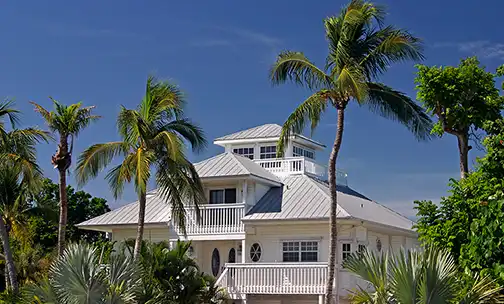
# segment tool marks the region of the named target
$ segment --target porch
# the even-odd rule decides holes
[[[225,288],[229,294],[233,299],[239,299],[251,295],[321,295],[325,293],[325,286],[328,274],[327,262],[318,262],[316,263],[248,263],[226,264],[223,271],[217,280],[218,285]],[[349,291],[359,286],[366,289],[368,288],[368,283],[358,278],[346,270],[340,270],[336,282],[337,286],[339,281],[339,293],[342,298],[348,295]]]
[[[199,219],[197,216],[197,209],[194,207],[186,207],[186,235],[192,239],[195,239],[194,236],[210,236],[215,239],[217,239],[221,236],[243,236],[244,232],[244,226],[241,220],[245,213],[245,204],[205,204],[199,206]],[[174,221],[174,230],[180,235],[184,235],[180,225]]]

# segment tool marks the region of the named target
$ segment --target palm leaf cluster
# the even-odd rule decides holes
[[[147,83],[144,97],[136,109],[129,109],[122,107],[117,120],[117,126],[121,141],[93,145],[84,151],[79,158],[77,169],[77,178],[80,184],[86,183],[91,177],[95,177],[116,157],[122,157],[122,163],[112,168],[106,176],[110,187],[116,197],[120,196],[126,183],[133,182],[139,198],[139,225],[143,225],[145,209],[147,186],[155,170],[155,180],[158,187],[157,195],[170,202],[173,218],[178,221],[181,227],[185,227],[185,204],[195,205],[204,200],[203,188],[196,171],[185,155],[185,148],[188,143],[194,151],[198,151],[207,145],[202,130],[183,116],[183,112],[185,101],[184,96],[178,87],[168,82],[158,81],[150,76]],[[139,248],[141,241],[140,231],[136,241]]]
[[[404,125],[419,139],[424,139],[429,136],[431,121],[419,106],[405,94],[377,81],[382,74],[386,72],[391,64],[408,60],[418,61],[423,59],[421,41],[406,30],[384,25],[385,12],[384,8],[361,0],[352,0],[341,12],[338,16],[329,17],[324,20],[325,34],[328,45],[328,53],[324,67],[320,68],[301,52],[287,51],[280,53],[270,72],[270,78],[275,85],[290,81],[315,91],[290,115],[285,123],[280,143],[281,152],[292,132],[301,133],[309,120],[312,130],[318,125],[322,115],[329,106],[344,110],[350,100],[354,100],[360,105],[365,106],[382,116],[399,122]]]
[[[387,253],[378,254],[372,251],[368,251],[352,255],[344,261],[343,267],[350,271],[370,285],[361,284],[357,289],[352,291],[350,298],[352,303],[387,304],[391,303],[406,304],[428,304],[461,303],[467,304],[504,303],[504,298],[501,294],[502,288],[488,277],[481,277],[477,275],[470,277],[461,272],[455,260],[448,251],[428,246],[424,251],[407,251],[401,250],[397,255],[391,255]]]
[[[100,253],[97,248],[90,245],[78,244],[71,244],[65,251],[52,265],[46,279],[28,288],[26,292],[26,300],[47,304],[86,304],[95,303],[120,304],[137,303],[136,299],[141,283],[140,277],[141,267],[130,258],[124,255],[115,255],[111,256],[105,268],[100,259]]]

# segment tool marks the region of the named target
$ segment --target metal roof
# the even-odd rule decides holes
[[[132,224],[138,224],[138,201],[128,204],[104,214],[76,225],[80,227],[85,226],[121,225]],[[167,203],[154,193],[149,193],[147,196],[146,205],[145,222],[146,224],[165,223],[169,223],[171,217],[169,205]]]
[[[329,188],[327,183],[312,177],[304,175],[290,176],[283,180],[285,186],[279,187],[271,188],[249,212],[242,220],[285,220],[308,219],[325,219],[329,218],[331,202]],[[413,223],[412,221],[388,208],[373,201],[346,186],[338,186],[338,201],[337,218],[353,218],[408,230],[412,229]]]
[[[277,138],[281,136],[282,126],[275,124],[266,124],[258,126],[252,128],[240,131],[227,135],[214,139],[216,141],[233,140],[248,139],[271,138]],[[324,145],[309,138],[303,135],[299,134],[293,134],[296,136],[302,138],[315,144],[320,146],[325,147]]]
[[[277,176],[266,170],[253,161],[246,157],[229,152],[226,152],[218,155],[195,164],[195,168],[199,175],[203,179],[213,177],[244,176],[253,176],[257,177],[278,183],[282,183]]]

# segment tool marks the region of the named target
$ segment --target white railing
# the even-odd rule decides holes
[[[245,204],[207,204],[199,206],[200,219],[198,223],[197,218],[197,210],[193,207],[186,207],[186,231],[187,235],[206,235],[221,234],[244,233],[244,226],[241,220],[245,214]],[[182,231],[176,223],[175,227],[180,234]]]
[[[308,159],[304,157],[288,157],[286,158],[265,159],[255,160],[255,162],[265,169],[273,173],[280,174],[301,174],[306,173],[313,174],[318,176],[322,176],[326,174],[326,170],[324,166],[318,164],[313,161]]]
[[[248,294],[324,294],[325,292],[328,270],[326,261],[319,263],[246,263],[226,264],[224,269],[221,275],[218,279],[218,285],[225,288],[229,294],[239,295]],[[359,287],[366,289],[370,288],[367,283],[345,270],[341,270],[337,281],[340,282],[339,286],[340,296],[344,296],[348,294],[349,290]]]
[[[287,157],[285,158],[263,159],[253,160],[262,167],[267,170],[277,175],[281,175],[283,176],[297,174],[311,174],[320,177],[327,177],[327,167],[317,163],[313,160],[308,158],[302,157]],[[336,178],[339,185],[347,185],[347,175],[344,171],[337,170]]]

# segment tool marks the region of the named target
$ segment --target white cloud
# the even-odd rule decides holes
[[[485,40],[481,40],[477,41],[455,42],[445,42],[433,44],[435,48],[455,48],[461,52],[479,56],[486,58],[493,58],[504,59],[504,43],[496,43]]]

